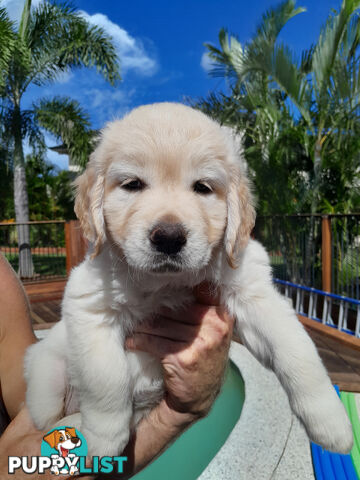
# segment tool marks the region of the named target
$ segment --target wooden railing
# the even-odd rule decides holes
[[[66,270],[68,275],[73,267],[81,263],[85,256],[88,244],[87,240],[84,237],[81,230],[79,220],[72,220],[65,223],[65,234],[66,256]]]

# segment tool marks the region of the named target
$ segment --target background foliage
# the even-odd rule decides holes
[[[296,8],[294,0],[287,0],[264,13],[252,39],[242,46],[235,33],[231,35],[223,28],[219,34],[219,47],[207,43],[208,55],[213,63],[211,75],[226,78],[228,87],[226,92],[214,94],[191,103],[223,123],[233,128],[244,136],[244,152],[255,187],[259,214],[290,213],[346,213],[360,210],[360,64],[359,49],[360,31],[359,0],[343,0],[339,11],[331,11],[319,35],[318,41],[297,57],[288,46],[278,40],[279,34],[288,21],[296,22],[296,16],[304,11],[302,7]]]

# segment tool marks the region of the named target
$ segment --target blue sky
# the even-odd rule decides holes
[[[55,84],[43,88],[31,87],[24,99],[24,107],[41,96],[67,95],[78,100],[89,113],[94,128],[100,128],[108,121],[123,115],[134,107],[142,104],[163,101],[182,101],[184,97],[196,97],[205,96],[211,91],[225,89],[225,80],[209,77],[203,55],[205,51],[204,42],[217,44],[218,32],[223,27],[238,35],[241,42],[246,42],[252,35],[263,11],[278,3],[271,0],[255,0],[251,1],[237,0],[162,0],[151,2],[147,0],[117,1],[73,0],[74,4],[90,22],[100,25],[113,37],[120,56],[123,80],[116,88],[110,87],[95,71],[81,70],[66,74]],[[283,31],[281,38],[298,53],[317,39],[319,31],[331,8],[339,8],[341,0],[297,0],[297,6],[305,6],[307,11],[292,19]],[[18,19],[24,0],[2,0],[13,19]],[[67,168],[67,157],[50,152],[47,158],[62,168]],[[53,145],[54,141],[48,136],[48,144]],[[33,0],[34,6],[41,0]]]

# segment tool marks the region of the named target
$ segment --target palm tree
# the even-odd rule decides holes
[[[265,171],[270,158],[280,154],[280,161],[287,163],[283,150],[283,132],[296,133],[297,141],[301,141],[304,154],[311,160],[312,167],[304,178],[306,185],[299,206],[309,205],[311,213],[316,213],[321,209],[329,210],[335,203],[348,210],[352,201],[360,198],[352,194],[359,174],[360,130],[359,114],[360,100],[360,62],[359,51],[360,31],[359,0],[343,0],[339,11],[331,13],[321,31],[317,43],[303,53],[300,62],[288,47],[278,41],[278,34],[290,19],[303,12],[304,8],[295,8],[295,0],[287,0],[265,13],[253,39],[243,46],[235,36],[229,36],[224,29],[219,34],[220,49],[208,44],[209,55],[214,63],[212,75],[228,77],[256,113],[254,125],[258,130],[255,145],[262,150],[260,171]],[[310,274],[311,250],[315,235],[315,223],[311,221],[306,247],[303,281],[308,284]],[[269,182],[266,178],[259,191],[266,189]],[[281,103],[276,105],[276,96],[282,94]],[[273,156],[269,154],[274,146],[279,147]],[[347,200],[337,203],[346,193]],[[279,196],[281,188],[276,190],[275,197]],[[275,171],[269,172],[273,181]],[[283,121],[288,116],[288,125]]]
[[[274,107],[274,96],[280,91],[284,95],[282,109],[292,108],[292,117],[299,116],[298,125],[303,126],[303,147],[309,154],[313,165],[310,191],[311,196],[310,207],[312,214],[318,210],[320,201],[320,189],[333,158],[337,155],[338,168],[347,170],[354,157],[339,159],[339,155],[346,143],[349,151],[356,141],[359,133],[360,77],[358,46],[360,39],[360,18],[356,11],[360,6],[360,0],[343,0],[339,12],[332,12],[322,30],[317,43],[302,54],[301,62],[297,61],[292,51],[285,45],[277,41],[279,33],[289,20],[305,10],[301,8],[295,8],[295,0],[286,0],[277,7],[271,9],[265,13],[253,39],[245,45],[241,45],[236,36],[229,36],[224,29],[219,34],[220,49],[207,44],[208,53],[214,63],[212,72],[213,76],[224,76],[232,80],[238,90],[244,90],[257,114],[262,109],[268,118],[274,120],[280,114],[280,110]],[[352,176],[356,175],[355,171],[356,165],[352,165]],[[264,137],[264,149],[268,146]]]
[[[41,2],[37,8],[31,9],[31,0],[26,0],[18,29],[11,23],[4,9],[0,9],[0,43],[7,48],[0,53],[0,97],[2,101],[0,114],[3,126],[3,139],[11,153],[14,172],[14,198],[16,221],[23,225],[18,229],[19,245],[19,274],[23,277],[33,277],[34,270],[31,255],[29,229],[27,225],[29,214],[23,143],[26,139],[35,151],[45,148],[41,127],[49,130],[64,142],[74,158],[85,164],[89,150],[89,120],[82,112],[78,103],[67,98],[41,99],[29,110],[22,109],[21,101],[26,90],[32,84],[40,86],[54,82],[60,74],[74,68],[85,67],[96,67],[97,71],[108,81],[113,84],[120,79],[118,58],[110,37],[100,28],[89,24],[70,5]]]

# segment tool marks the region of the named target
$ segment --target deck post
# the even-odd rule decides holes
[[[322,216],[322,290],[331,293],[332,253],[331,225],[331,218],[328,215]]]
[[[70,220],[65,223],[65,235],[66,257],[66,267],[67,275],[69,275],[72,268],[79,264],[84,259],[87,248],[87,240],[83,237],[79,221],[77,220]]]

